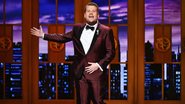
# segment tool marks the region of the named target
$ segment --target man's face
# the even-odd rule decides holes
[[[99,16],[98,11],[96,7],[97,6],[89,5],[87,7],[86,5],[86,10],[84,14],[84,18],[85,18],[87,23],[92,24],[92,23],[96,23],[97,19],[98,21]]]

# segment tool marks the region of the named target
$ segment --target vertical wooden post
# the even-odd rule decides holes
[[[29,76],[30,81],[29,86],[31,86],[30,92],[31,96],[29,99],[29,102],[31,102],[31,104],[36,104],[38,102],[39,98],[39,92],[38,94],[39,90],[38,87],[39,73],[38,75],[39,71],[38,72],[39,68],[38,67],[39,63],[38,59],[39,49],[39,41],[38,37],[34,36],[32,36],[29,34],[30,41],[29,42],[29,52],[30,50],[29,57],[29,74],[30,78]],[[31,0],[31,27],[34,27],[39,28],[39,0]]]
[[[185,58],[185,0],[181,0],[181,50],[182,48],[181,57],[181,104],[184,104],[185,102],[185,98],[184,100],[185,96],[185,69],[184,71],[185,67],[185,60],[184,62]]]
[[[23,52],[22,56],[23,60],[22,61],[22,80],[23,102],[22,104],[31,104],[32,89],[31,86],[32,86],[31,83],[31,76],[32,68],[30,62],[31,64],[31,38],[30,29],[32,25],[31,24],[32,19],[31,16],[32,14],[31,10],[32,0],[22,0],[22,15],[23,13],[22,18],[22,54]]]

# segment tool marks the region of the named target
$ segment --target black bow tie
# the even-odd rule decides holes
[[[95,28],[88,25],[86,25],[86,28],[87,30],[90,29],[93,31],[94,29]]]

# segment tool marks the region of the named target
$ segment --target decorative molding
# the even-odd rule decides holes
[[[6,37],[0,37],[0,50],[2,51],[6,51],[10,49],[11,49],[12,45],[12,42],[10,38]]]
[[[59,52],[60,51],[64,48],[64,44],[63,43],[51,42],[49,44],[49,48],[53,51]]]
[[[165,52],[169,50],[171,46],[170,40],[166,37],[160,37],[156,39],[156,41],[155,46],[157,50],[161,52]]]

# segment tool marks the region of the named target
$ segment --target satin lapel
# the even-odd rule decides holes
[[[98,26],[94,34],[92,42],[88,51],[89,52],[92,48],[94,45],[96,41],[98,36],[99,36],[101,31],[100,30],[100,24],[98,24]]]
[[[79,41],[79,44],[82,51],[83,49],[82,53],[83,52],[84,55],[85,53],[85,49],[84,51],[83,46],[80,40],[80,38],[82,34],[82,32],[85,26],[85,24],[83,24],[80,28],[78,34],[77,32],[77,37]]]
[[[81,27],[80,25],[79,33],[78,31],[77,37],[80,41],[80,38],[82,34],[82,32],[85,26],[85,25],[84,23]]]

